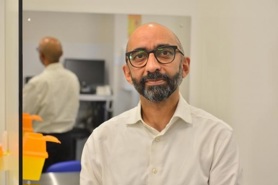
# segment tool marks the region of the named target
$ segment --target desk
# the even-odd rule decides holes
[[[28,181],[24,180],[23,183],[23,185],[79,185],[79,179],[80,173],[78,172],[67,172],[65,173],[43,173],[39,181]]]
[[[113,97],[114,96],[109,95],[105,95],[89,94],[80,94],[79,99],[81,101],[112,101]]]
[[[106,121],[108,118],[108,112],[112,112],[112,110],[111,105],[113,100],[113,96],[109,95],[105,95],[89,94],[80,94],[79,99],[80,101],[97,102],[101,101],[105,102],[105,111],[106,109],[104,117]]]

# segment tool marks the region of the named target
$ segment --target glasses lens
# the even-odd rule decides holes
[[[168,46],[163,46],[165,47],[160,47],[155,50],[155,54],[156,58],[160,61],[158,62],[164,63],[168,63],[172,62],[175,56],[175,48]]]
[[[147,60],[148,58],[148,53],[146,51],[142,50],[137,50],[139,51],[134,51],[129,54],[129,59],[132,64],[137,67],[143,66]]]

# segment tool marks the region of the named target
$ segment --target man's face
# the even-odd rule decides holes
[[[186,76],[189,70],[189,59],[184,57],[181,53],[177,52],[172,63],[162,64],[158,62],[154,55],[154,53],[150,53],[147,62],[145,66],[141,68],[137,68],[131,65],[129,61],[127,63],[123,68],[124,70],[125,76],[128,81],[133,84],[138,93],[147,99],[153,102],[160,102],[166,99],[178,89],[178,87],[182,81],[182,78]],[[139,49],[143,49],[147,51],[151,51],[162,45],[171,45],[178,46],[177,40],[173,34],[166,29],[159,27],[146,27],[134,33],[130,39],[128,45],[127,52],[132,51]]]

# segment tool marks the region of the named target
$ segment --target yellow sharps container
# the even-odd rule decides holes
[[[52,142],[61,143],[60,142],[56,137],[48,135],[44,136],[43,134],[39,133],[26,132],[23,138],[23,179],[26,180],[31,180],[38,181],[40,178],[42,171],[43,166],[46,158],[48,158],[48,155],[46,147],[46,142],[48,141]]]

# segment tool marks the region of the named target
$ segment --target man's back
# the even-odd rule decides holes
[[[44,71],[39,75],[30,80],[28,84],[24,87],[23,94],[23,111],[32,114],[38,114],[43,118],[43,122],[34,124],[34,128],[36,132],[51,133],[58,133],[65,132],[71,130],[74,125],[79,106],[79,83],[78,79],[75,74],[65,69],[64,69],[62,65],[58,63],[54,63],[46,67]]]

